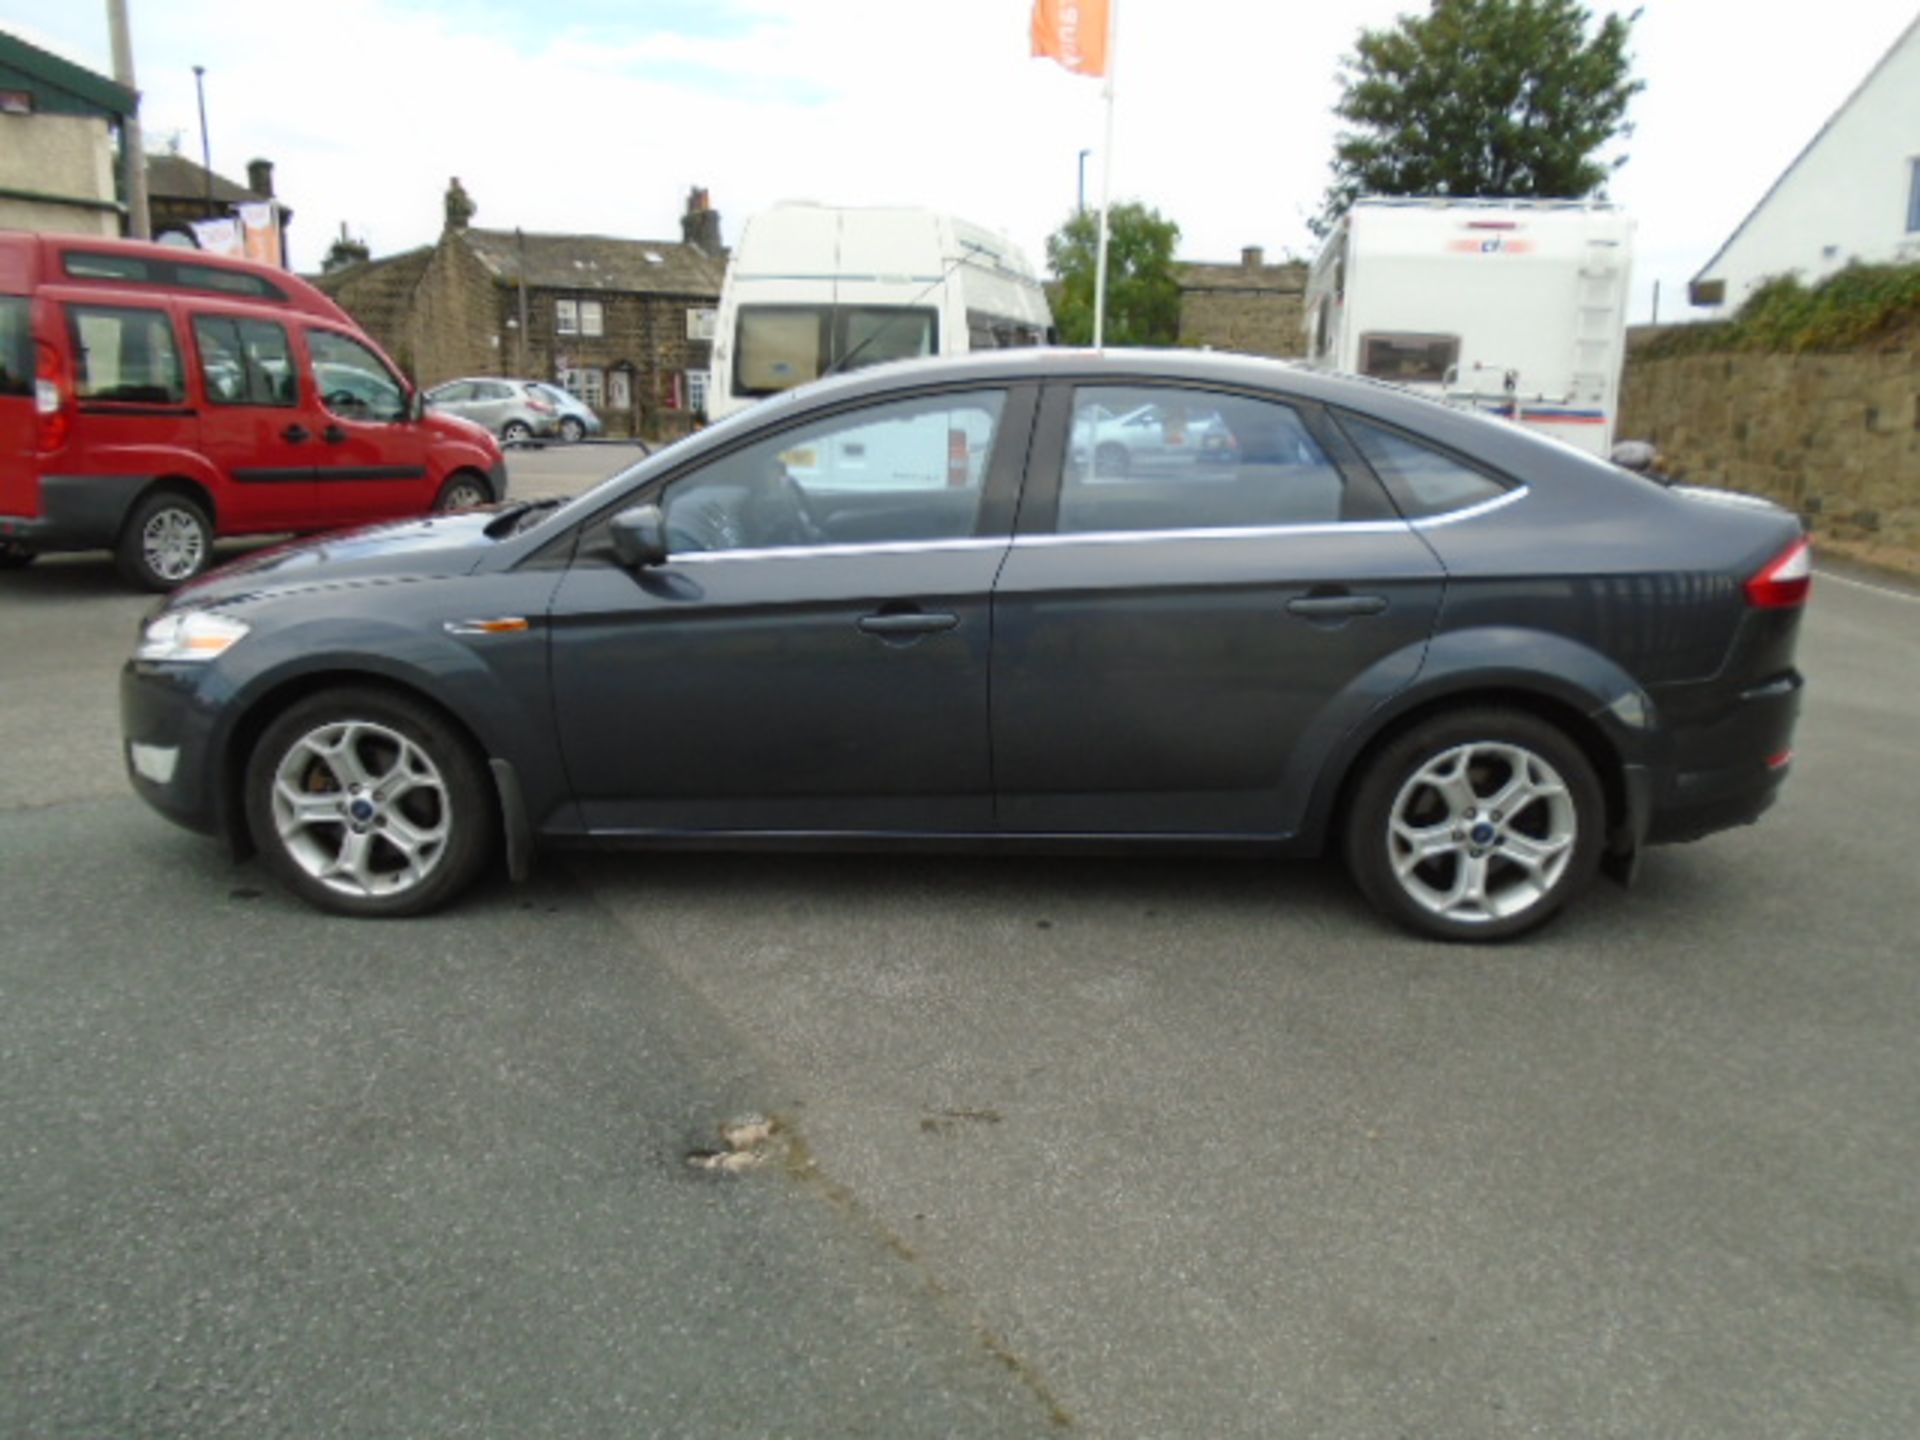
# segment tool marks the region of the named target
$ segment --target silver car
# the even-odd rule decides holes
[[[602,434],[603,426],[600,416],[583,400],[560,386],[541,382],[532,384],[529,388],[537,390],[554,404],[558,416],[557,425],[560,438],[570,443]]]
[[[473,421],[508,442],[557,434],[560,417],[556,407],[538,382],[490,377],[467,377],[446,382],[427,391],[424,398],[426,408]]]

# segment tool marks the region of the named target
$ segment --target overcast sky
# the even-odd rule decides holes
[[[1075,205],[1079,150],[1088,147],[1088,203],[1097,196],[1102,128],[1100,85],[1028,55],[1029,0],[605,0],[331,0],[321,8],[226,0],[128,0],[149,148],[177,133],[187,154],[200,155],[192,66],[204,64],[214,169],[244,183],[248,158],[274,159],[280,196],[297,212],[290,238],[295,265],[312,269],[343,222],[380,255],[432,240],[449,176],[461,176],[484,226],[674,239],[687,189],[709,188],[730,244],[744,215],[781,199],[935,205],[1008,232],[1042,265],[1044,239]],[[1181,258],[1224,260],[1257,243],[1271,256],[1312,251],[1307,225],[1327,182],[1339,64],[1362,26],[1387,24],[1420,0],[1283,4],[1270,0],[1119,0],[1114,197],[1144,200],[1182,226]],[[1635,72],[1647,82],[1611,193],[1639,220],[1633,320],[1646,320],[1657,279],[1663,319],[1684,314],[1684,286],[1915,15],[1913,0],[1646,0],[1634,33]],[[0,26],[110,73],[105,0],[0,0]]]

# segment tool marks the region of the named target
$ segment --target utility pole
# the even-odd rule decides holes
[[[1085,176],[1086,162],[1092,151],[1083,147],[1078,153],[1078,166],[1077,213],[1085,213]]]
[[[147,181],[142,130],[138,112],[138,96],[125,0],[108,0],[108,19],[115,81],[135,94],[135,111],[124,118],[121,130],[123,190],[126,198],[130,236],[137,239],[149,239],[151,235]]]
[[[204,86],[205,67],[196,64],[192,68],[195,75],[203,153],[203,169],[205,177],[205,195],[206,219],[213,220],[213,177],[211,169],[209,132],[207,125]]]

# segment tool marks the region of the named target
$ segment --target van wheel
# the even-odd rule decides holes
[[[244,800],[250,833],[267,863],[291,889],[313,905],[335,913],[368,917],[422,914],[442,905],[473,882],[491,854],[497,826],[485,772],[469,744],[438,714],[401,695],[356,688],[323,691],[294,705],[269,726],[248,761]]]
[[[442,513],[470,509],[491,503],[492,497],[488,484],[470,472],[457,472],[446,481],[433,505],[434,512]]]
[[[0,539],[0,571],[18,570],[32,564],[37,557],[37,552],[26,548],[12,541]]]
[[[212,523],[202,506],[178,492],[156,491],[139,500],[125,524],[116,547],[116,562],[121,575],[134,586],[155,591],[168,591],[202,573],[210,563],[213,538]]]
[[[1416,933],[1447,940],[1495,940],[1517,936],[1545,922],[1583,890],[1598,867],[1606,809],[1601,785],[1584,753],[1557,728],[1523,711],[1476,709],[1439,714],[1393,741],[1373,760],[1354,796],[1345,829],[1346,859],[1357,885],[1376,906]]]

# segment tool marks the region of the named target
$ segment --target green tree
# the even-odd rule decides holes
[[[1334,112],[1351,126],[1337,135],[1332,180],[1315,230],[1323,235],[1354,198],[1364,194],[1574,198],[1594,194],[1627,157],[1598,155],[1612,140],[1631,134],[1625,110],[1644,83],[1630,77],[1629,35],[1638,14],[1610,14],[1589,34],[1593,14],[1578,0],[1432,0],[1427,16],[1403,16],[1390,28],[1362,31],[1353,54],[1342,59],[1343,93]]]
[[[1179,292],[1173,257],[1180,233],[1178,224],[1138,202],[1124,202],[1110,207],[1105,343],[1114,346],[1171,346],[1178,336]],[[1049,288],[1056,326],[1064,344],[1091,344],[1098,238],[1098,211],[1088,210],[1075,214],[1046,241],[1047,261],[1054,281]]]

